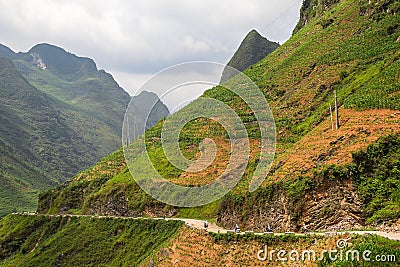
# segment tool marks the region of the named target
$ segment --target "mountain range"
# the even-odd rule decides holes
[[[15,53],[4,45],[0,46],[0,82],[1,120],[0,143],[2,147],[0,171],[1,185],[0,216],[15,210],[34,210],[37,204],[36,196],[39,192],[58,185],[121,146],[122,122],[126,108],[131,98],[116,82],[111,75],[103,70],[98,70],[95,63],[92,59],[80,57],[67,52],[63,49],[49,44],[38,44],[25,53]],[[165,108],[153,116],[153,123],[169,114],[168,109],[161,103],[159,104]],[[140,97],[141,108],[146,107],[145,94],[153,98],[158,96],[144,91]]]

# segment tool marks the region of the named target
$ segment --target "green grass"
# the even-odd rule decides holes
[[[399,136],[390,135],[380,139],[377,143],[370,145],[365,152],[361,151],[353,154],[355,169],[354,179],[357,185],[359,194],[365,205],[366,216],[369,222],[394,219],[400,217],[400,140]]]
[[[162,247],[164,242],[168,241],[183,224],[179,221],[129,220],[105,218],[65,218],[59,217],[53,218],[42,216],[9,215],[0,222],[0,266],[51,266],[55,265],[72,266],[137,266],[147,258],[155,250]]]
[[[213,221],[217,216],[220,201],[216,201],[206,205],[196,208],[180,208],[175,216],[179,218],[189,218],[205,220]]]

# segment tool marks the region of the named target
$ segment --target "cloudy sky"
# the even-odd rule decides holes
[[[121,86],[133,95],[148,77],[169,66],[188,61],[210,61],[226,63],[232,55],[244,37],[251,29],[255,29],[270,40],[282,43],[288,39],[298,19],[302,0],[204,0],[200,1],[176,0],[154,0],[138,1],[118,0],[110,1],[88,0],[83,1],[69,0],[20,0],[16,1],[0,0],[0,42],[16,51],[27,51],[35,44],[44,42],[60,46],[68,51],[78,55],[93,58],[100,69],[110,72]]]

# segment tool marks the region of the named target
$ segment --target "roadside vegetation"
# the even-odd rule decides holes
[[[180,221],[146,220],[130,220],[110,218],[58,217],[37,216],[9,215],[0,222],[0,266],[109,266],[137,266],[149,256],[155,250],[159,248],[174,235],[177,230],[184,224]]]

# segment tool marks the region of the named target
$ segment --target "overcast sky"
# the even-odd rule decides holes
[[[69,0],[17,0],[0,0],[0,42],[16,51],[27,51],[35,44],[44,42],[60,46],[72,53],[94,59],[99,68],[111,73],[120,85],[133,95],[149,76],[171,65],[189,61],[211,61],[226,63],[233,54],[246,34],[254,28],[270,40],[282,43],[288,39],[298,19],[302,0],[204,0],[200,1],[180,0],[145,0],[139,1],[117,0],[111,1],[87,0],[83,1]]]

